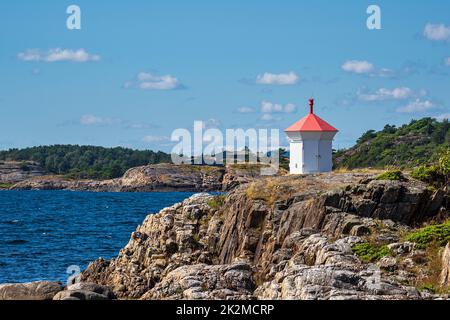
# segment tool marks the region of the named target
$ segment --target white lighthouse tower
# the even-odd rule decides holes
[[[314,99],[309,99],[310,113],[305,117],[288,128],[285,131],[290,141],[290,174],[304,174],[326,172],[332,171],[332,141],[338,130],[313,113]]]

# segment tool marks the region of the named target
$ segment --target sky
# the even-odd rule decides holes
[[[253,128],[284,129],[309,113],[308,100],[312,95],[316,100],[315,113],[340,130],[333,144],[335,149],[352,146],[360,135],[370,129],[380,130],[387,124],[401,125],[422,117],[449,118],[450,111],[450,2],[439,0],[415,1],[364,1],[360,0],[334,1],[235,1],[188,1],[160,0],[146,1],[54,0],[28,1],[0,1],[0,150],[52,144],[72,144],[126,147],[170,151],[174,144],[169,138],[176,128],[192,129],[195,120],[205,121],[207,127],[226,128]],[[65,24],[69,16],[66,12],[68,5],[77,5],[81,10],[81,30],[69,30]],[[369,16],[366,11],[370,4],[378,5],[381,10],[381,30],[369,30],[366,23]],[[281,145],[289,144],[281,131]]]

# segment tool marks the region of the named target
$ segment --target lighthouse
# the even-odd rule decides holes
[[[314,113],[314,99],[309,100],[310,111],[308,115],[285,130],[290,142],[290,174],[308,174],[313,173],[328,172],[332,171],[332,142],[338,130],[316,115]]]

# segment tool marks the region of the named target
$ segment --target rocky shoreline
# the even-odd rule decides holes
[[[111,260],[99,259],[91,263],[81,276],[81,283],[59,290],[52,299],[212,299],[261,299],[336,300],[358,299],[367,300],[400,300],[449,299],[450,275],[450,244],[427,248],[421,243],[409,240],[408,236],[423,225],[444,223],[449,217],[449,189],[434,189],[421,182],[409,178],[405,181],[378,181],[372,174],[352,173],[331,173],[318,175],[263,178],[237,187],[227,195],[197,194],[154,215],[149,215],[131,236],[129,243],[122,249],[117,257]],[[4,288],[0,286],[0,298],[8,298]]]
[[[82,191],[105,192],[168,192],[172,191],[195,192],[224,191],[230,190],[240,184],[248,182],[259,177],[260,168],[257,166],[199,166],[185,165],[159,164],[139,167],[130,169],[120,178],[108,180],[71,180],[61,176],[34,176],[15,183],[8,189],[13,190],[63,190]]]

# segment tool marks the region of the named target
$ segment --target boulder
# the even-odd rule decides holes
[[[67,290],[72,291],[88,291],[96,293],[104,296],[108,298],[109,299],[114,299],[116,298],[113,292],[110,288],[106,286],[93,283],[81,282],[74,284],[67,287]]]
[[[236,263],[228,265],[218,265],[212,266],[203,264],[186,266],[178,268],[171,272],[159,283],[152,289],[143,295],[142,299],[230,299],[236,300],[249,299],[252,295],[255,285],[252,276],[252,271],[250,265],[243,263]]]
[[[96,293],[91,291],[83,290],[64,290],[66,291],[61,291],[54,296],[52,300],[108,300],[108,297],[105,295]]]
[[[40,281],[36,282],[25,283],[9,284],[0,284],[0,300],[50,300],[59,292],[64,289],[63,288],[60,282],[53,282]]]

